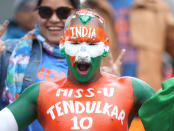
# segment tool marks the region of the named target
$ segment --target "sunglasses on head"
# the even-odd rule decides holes
[[[38,7],[39,16],[44,19],[48,19],[52,17],[53,13],[55,12],[58,18],[61,19],[67,19],[67,17],[72,13],[70,12],[74,9],[67,7],[60,7],[56,9],[55,10],[47,6],[42,6]]]

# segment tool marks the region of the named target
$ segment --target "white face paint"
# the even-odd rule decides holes
[[[80,3],[82,4],[87,0],[80,0]]]
[[[105,52],[103,51],[109,51],[109,47],[108,46],[103,43],[105,42],[89,43],[85,42],[79,43],[77,43],[69,41],[65,41],[64,46],[62,45],[63,48],[65,48],[65,53],[71,56],[76,56],[76,57],[75,61],[79,61],[83,59],[85,61],[89,63],[90,62],[90,58],[94,58],[100,56]]]

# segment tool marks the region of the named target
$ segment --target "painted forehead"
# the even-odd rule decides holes
[[[94,18],[98,18],[99,21],[103,24],[104,24],[104,19],[96,13],[88,10],[87,9],[83,9],[81,10],[76,12],[76,16],[77,14],[80,18],[80,22],[81,20],[83,21],[82,22],[85,20],[82,20],[83,19],[83,17],[89,18],[88,19],[96,17]]]
[[[102,17],[95,13],[91,11],[84,9],[83,10],[77,11],[72,17],[70,24],[70,26],[79,25],[86,25],[97,26],[103,28],[104,28],[104,19]]]
[[[99,27],[95,27],[88,25],[74,25],[76,26],[71,26],[65,30],[64,35],[66,41],[82,42],[91,42],[89,43],[104,42],[105,40],[105,33],[103,29]]]
[[[67,28],[66,29],[64,34],[65,38],[65,40],[79,42],[95,42],[104,41],[105,39],[105,32],[103,28],[104,24],[104,20],[101,19],[103,18],[94,13],[90,11],[84,10],[80,10],[82,11],[76,12],[76,13],[72,18],[70,23],[71,23],[69,27]]]

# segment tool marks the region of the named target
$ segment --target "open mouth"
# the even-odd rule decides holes
[[[79,74],[83,76],[87,75],[90,69],[91,65],[92,64],[88,63],[81,62],[79,63],[75,63],[75,66]]]

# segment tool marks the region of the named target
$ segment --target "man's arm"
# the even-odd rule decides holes
[[[1,111],[0,112],[0,129],[6,131],[19,131],[23,129],[28,125],[36,118],[37,114],[35,108],[36,108],[36,104],[37,98],[39,94],[39,83],[37,83],[27,88],[14,102],[7,107]]]
[[[138,104],[140,106],[148,99],[154,95],[155,93],[155,92],[152,87],[145,82],[137,78],[132,78],[132,82],[133,92],[134,99],[137,105]]]
[[[133,95],[134,103],[133,107],[132,112],[129,116],[129,124],[131,123],[132,119],[136,116],[138,116],[138,111],[142,104],[148,99],[152,96],[154,95],[155,91],[145,82],[139,79],[132,77],[132,81]]]

